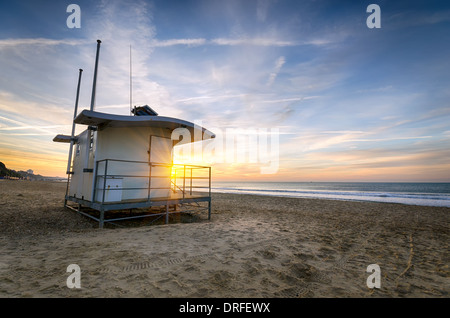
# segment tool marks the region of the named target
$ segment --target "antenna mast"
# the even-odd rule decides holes
[[[131,43],[130,45],[130,97],[129,95],[130,101],[130,115],[132,115],[132,54]]]
[[[101,40],[97,40],[97,48],[95,66],[94,73],[93,84],[90,109],[92,112],[94,109],[95,102],[96,86],[97,73],[98,65],[99,53]]]
[[[77,89],[76,96],[75,106],[73,119],[71,135],[70,143],[69,154],[67,169],[66,173],[69,174],[73,173],[70,168],[71,168],[71,163],[73,148],[74,143],[75,127],[75,121],[74,121],[77,115],[78,103],[79,99],[80,87],[81,79],[83,70],[79,68],[79,73]]]

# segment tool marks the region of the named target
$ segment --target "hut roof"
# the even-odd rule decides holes
[[[175,118],[159,116],[129,116],[110,114],[87,110],[83,110],[74,120],[75,123],[91,126],[96,126],[98,130],[102,130],[108,127],[152,127],[173,130],[177,128],[185,128],[189,130],[192,142],[197,141],[193,139],[195,138],[194,130],[198,129],[202,129],[202,139],[215,138],[215,134],[210,131],[191,122]],[[52,140],[56,142],[70,142],[71,137],[67,135],[58,135]],[[77,141],[78,136],[75,136],[73,141]]]

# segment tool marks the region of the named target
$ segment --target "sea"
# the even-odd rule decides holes
[[[407,182],[403,183],[391,182],[280,182],[213,182],[211,192],[242,194],[248,194],[272,196],[300,198],[311,198],[341,200],[395,203],[426,206],[431,206],[450,207],[450,183],[417,183]]]

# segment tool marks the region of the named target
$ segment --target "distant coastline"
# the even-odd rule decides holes
[[[34,174],[33,170],[30,169],[26,171],[20,170],[22,171],[17,171],[12,169],[8,169],[4,163],[0,161],[0,180],[2,179],[17,180],[40,181],[66,181],[66,179],[61,177],[55,177],[43,176],[38,174]]]

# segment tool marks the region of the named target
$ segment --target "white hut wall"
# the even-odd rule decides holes
[[[103,188],[106,184],[106,191],[111,188],[124,189],[122,190],[113,190],[109,193],[105,192],[105,201],[119,201],[163,197],[168,197],[170,194],[170,184],[172,157],[172,142],[170,138],[171,131],[167,129],[163,129],[148,127],[109,127],[97,132],[98,139],[97,143],[96,160],[114,159],[107,162],[106,181],[103,176],[105,173],[106,161],[101,161],[98,166],[97,175],[100,176],[97,180],[97,190],[96,201],[103,201]],[[158,159],[160,163],[166,164],[165,168],[159,167],[158,169],[148,164],[154,155],[158,154]],[[155,142],[153,137],[158,136],[158,140],[163,139],[167,141],[163,143]],[[149,193],[149,186],[153,188],[156,187],[166,189],[151,190]],[[136,161],[132,162],[115,161],[115,160]],[[170,144],[169,148],[166,147]]]
[[[85,129],[78,137],[78,142],[74,146],[73,166],[71,180],[69,188],[69,195],[81,199],[92,201],[92,184],[93,172],[83,172],[83,168],[93,168],[94,163],[95,141],[95,131],[93,134],[93,142],[91,143],[89,131]],[[86,151],[90,152],[89,153],[88,167],[85,167],[85,159]]]

